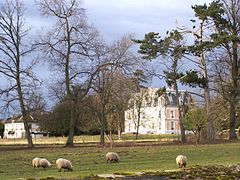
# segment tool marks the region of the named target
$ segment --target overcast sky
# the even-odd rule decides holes
[[[90,22],[94,23],[96,27],[100,30],[105,38],[112,39],[121,36],[125,33],[132,33],[139,37],[143,37],[145,33],[153,31],[154,32],[160,32],[160,34],[165,34],[166,31],[172,28],[176,27],[177,23],[183,25],[190,24],[189,19],[195,16],[192,9],[191,10],[191,5],[209,3],[211,0],[85,0],[84,5],[87,9],[87,14]]]
[[[191,10],[191,5],[208,3],[212,0],[84,0],[83,5],[87,10],[87,15],[89,22],[95,25],[95,26],[106,40],[115,40],[119,38],[126,33],[130,33],[136,35],[136,37],[141,38],[143,37],[145,33],[153,31],[154,32],[158,32],[163,35],[164,35],[167,30],[174,28],[178,25],[190,25],[190,18],[195,17],[192,8]],[[52,23],[43,18],[40,17],[36,7],[34,7],[34,0],[23,0],[27,8],[26,15],[27,21],[31,24],[37,25],[37,27],[45,24]]]
[[[83,5],[86,10],[87,17],[89,23],[94,25],[98,30],[102,36],[104,40],[111,41],[120,39],[124,34],[133,34],[136,38],[140,39],[144,38],[145,33],[152,32],[159,32],[162,37],[166,35],[166,31],[176,28],[178,26],[186,26],[191,27],[192,25],[190,21],[191,18],[194,18],[194,13],[191,6],[196,4],[201,5],[205,3],[209,4],[213,0],[83,0]],[[43,26],[47,27],[52,25],[52,21],[39,15],[38,6],[37,8],[33,0],[23,0],[26,7],[26,18],[27,22],[35,28],[39,28]],[[155,84],[151,86],[157,86]]]

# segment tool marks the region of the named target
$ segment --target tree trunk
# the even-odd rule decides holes
[[[118,131],[117,129],[118,133],[118,140],[121,140],[121,126],[119,118],[117,122],[118,123],[118,127],[117,125]]]
[[[235,103],[231,101],[230,104],[230,129],[229,136],[229,140],[235,140],[237,139],[237,135],[235,129],[235,120],[236,122],[235,116],[236,112],[235,107],[236,104]],[[233,101],[235,101],[234,99]]]
[[[136,135],[136,139],[138,139],[139,133],[140,119],[141,112],[139,111],[141,111],[141,107],[139,108],[138,106],[138,109],[137,114],[138,112],[137,116],[138,114],[137,121],[137,128]]]
[[[23,119],[24,127],[26,135],[27,143],[28,141],[28,146],[29,148],[33,148],[34,146],[32,141],[32,137],[30,133],[27,117],[27,115],[24,102],[22,91],[20,80],[20,77],[18,73],[17,78],[17,82],[18,94],[20,106]]]
[[[215,132],[213,120],[211,112],[211,101],[210,96],[209,85],[207,71],[205,61],[204,54],[203,52],[201,53],[200,62],[202,72],[202,76],[205,78],[206,82],[204,89],[204,96],[206,108],[207,118],[207,140],[210,142],[214,142],[215,140]]]
[[[236,140],[237,138],[237,136],[235,130],[236,118],[236,114],[237,100],[239,95],[238,90],[238,82],[239,74],[238,69],[239,71],[238,56],[238,45],[237,41],[233,41],[233,45],[232,62],[231,72],[232,86],[233,86],[231,91],[230,94],[230,129],[229,140]],[[235,31],[234,35],[237,37],[237,33]]]
[[[105,140],[104,137],[105,139],[104,134],[104,129],[102,125],[101,127],[100,140],[100,145],[104,146],[105,144]]]
[[[110,148],[114,148],[113,147],[114,142],[113,141],[112,130],[110,126],[109,134],[110,146]]]
[[[105,144],[105,134],[104,136],[106,129],[106,122],[107,124],[106,119],[105,112],[104,108],[105,110],[104,106],[103,108],[100,120],[101,124],[101,128],[100,141],[100,145],[104,146]]]
[[[176,100],[178,109],[179,117],[179,121],[181,136],[181,141],[182,143],[186,143],[185,129],[183,121],[182,112],[180,106],[179,98],[179,94],[178,87],[176,79],[174,83],[176,94]]]
[[[213,120],[211,112],[210,98],[210,94],[208,85],[208,81],[204,90],[205,102],[206,106],[207,120],[208,120],[207,123],[208,121],[207,126],[207,138],[209,142],[214,142],[215,140],[215,132]]]
[[[201,129],[199,127],[197,130],[197,144],[201,143],[200,142],[201,133]]]
[[[211,114],[211,107],[210,105],[211,103],[209,87],[208,76],[206,64],[205,58],[205,54],[203,50],[201,52],[199,61],[202,75],[205,78],[206,82],[204,89],[204,96],[206,108],[207,118],[207,138],[209,142],[214,142],[215,140],[215,132],[212,115]],[[200,40],[200,44],[203,44],[203,26],[204,22],[202,21],[201,20],[199,33],[197,38]]]
[[[74,145],[74,141],[73,143],[75,130],[76,118],[75,114],[76,106],[76,102],[73,100],[71,100],[71,101],[70,105],[71,103],[70,117],[69,132],[68,138],[66,143],[65,146],[68,147],[73,147]]]

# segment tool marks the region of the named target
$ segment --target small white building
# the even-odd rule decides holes
[[[146,88],[148,89],[143,89],[138,93],[134,94],[129,103],[129,109],[125,111],[125,129],[124,133],[137,133],[137,122],[139,118],[139,134],[180,134],[179,113],[177,104],[176,99],[176,91],[172,89],[167,89],[165,93],[158,97],[157,92],[158,88]],[[180,90],[180,103],[182,103],[184,98],[186,103],[190,103],[191,96],[185,91]]]
[[[17,117],[7,118],[9,119],[5,120],[4,127],[4,138],[8,138],[6,139],[13,138],[26,138],[26,132],[25,134],[24,124],[22,118],[22,116],[15,116]],[[38,136],[42,136],[41,132],[40,134],[40,129],[37,123],[33,122],[34,119],[30,116],[32,118],[32,122],[29,122],[28,124],[30,131],[30,132],[33,137],[36,133]]]

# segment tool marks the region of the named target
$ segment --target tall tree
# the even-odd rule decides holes
[[[178,82],[184,75],[182,72],[179,72],[179,65],[184,53],[185,49],[183,45],[183,38],[181,34],[177,31],[173,31],[169,32],[165,38],[161,38],[158,34],[158,33],[151,32],[145,35],[145,39],[143,40],[135,40],[136,42],[141,44],[138,52],[142,54],[143,54],[143,58],[148,59],[155,59],[159,57],[161,57],[163,67],[167,67],[163,69],[163,75],[161,76],[165,77],[166,81],[166,82],[169,86],[173,86],[176,92],[176,101],[179,113],[179,120],[181,135],[181,140],[183,143],[186,142],[185,134],[185,130],[182,117],[181,107],[179,99]]]
[[[197,15],[198,19],[198,20],[191,19],[191,20],[194,24],[193,29],[181,28],[179,28],[183,34],[187,33],[191,33],[194,37],[194,44],[186,47],[190,53],[188,57],[188,59],[199,67],[200,69],[201,78],[196,79],[194,74],[193,73],[197,74],[197,71],[192,71],[192,73],[187,75],[183,80],[183,82],[189,85],[190,84],[195,84],[194,86],[198,85],[199,87],[204,89],[204,93],[205,105],[208,121],[207,126],[207,139],[210,143],[215,141],[215,132],[213,120],[211,110],[210,84],[209,80],[208,69],[207,69],[209,64],[208,64],[206,60],[206,56],[207,52],[211,50],[208,43],[206,42],[208,41],[206,35],[209,32],[205,31],[210,27],[208,20]],[[195,10],[196,10],[195,7],[191,7]],[[193,54],[193,57],[189,57],[192,56]]]
[[[71,112],[70,114],[69,133],[66,146],[73,146],[74,131],[76,124],[76,106],[85,96],[88,93],[94,72],[99,70],[99,68],[95,66],[93,59],[93,50],[96,46],[100,46],[97,31],[91,26],[86,23],[85,11],[81,6],[81,1],[75,0],[44,0],[38,2],[43,15],[55,18],[56,22],[48,33],[40,38],[40,39],[36,44],[43,50],[45,57],[49,58],[51,64],[57,71],[61,79],[58,79],[58,89],[62,92],[62,96],[66,97],[69,102]]]
[[[215,48],[215,52],[220,50],[224,51],[223,58],[219,58],[219,61],[223,59],[229,70],[228,77],[223,77],[225,74],[218,73],[218,77],[219,82],[223,85],[220,89],[219,93],[223,95],[225,99],[229,102],[230,106],[230,134],[229,139],[233,140],[237,138],[235,130],[236,122],[236,110],[239,98],[239,84],[240,68],[239,47],[240,39],[239,41],[240,29],[240,0],[217,0],[210,3],[207,7],[206,3],[205,5],[194,6],[194,10],[196,14],[196,16],[209,22],[213,24],[210,35],[211,40],[205,43],[205,47]],[[223,80],[227,80],[228,78],[228,83],[223,83],[222,79]],[[221,65],[218,61],[217,65]]]
[[[126,86],[129,82],[128,79],[133,73],[134,69],[142,63],[139,60],[136,55],[131,52],[131,48],[133,47],[133,43],[131,40],[131,36],[128,35],[123,37],[119,40],[115,42],[111,46],[107,48],[107,52],[102,56],[98,56],[99,65],[100,64],[104,65],[104,68],[96,74],[96,79],[93,83],[93,88],[96,93],[96,97],[98,104],[96,107],[96,112],[98,112],[98,118],[100,123],[101,129],[101,140],[100,144],[104,146],[104,135],[107,129],[111,129],[112,123],[109,123],[108,119],[109,115],[116,114],[117,109],[119,113],[124,113],[119,111],[121,109],[118,103],[119,101],[119,93],[127,92],[127,88],[125,91],[119,86],[119,82],[121,84],[124,78]],[[123,92],[119,92],[120,87]],[[108,131],[111,133],[111,130]]]
[[[136,128],[136,139],[138,139],[139,135],[139,129],[142,124],[143,126],[144,120],[140,117],[142,117],[146,116],[143,114],[145,110],[147,101],[145,100],[149,97],[148,90],[147,88],[141,88],[134,96],[131,100],[130,106],[133,106],[133,113],[132,111],[133,118],[132,118]],[[135,117],[136,115],[136,119]]]
[[[33,82],[34,76],[32,70],[34,63],[29,61],[30,58],[29,55],[32,51],[31,47],[27,46],[32,43],[28,41],[29,37],[28,34],[30,30],[25,27],[24,12],[24,8],[23,3],[19,0],[6,0],[5,2],[1,2],[0,9],[0,54],[0,73],[7,79],[6,86],[3,84],[1,84],[0,91],[0,97],[6,102],[5,107],[14,107],[17,105],[11,103],[18,101],[23,119],[24,123],[24,128],[26,133],[26,137],[28,142],[28,147],[34,147],[28,125],[26,102],[29,88],[30,89],[34,86]]]

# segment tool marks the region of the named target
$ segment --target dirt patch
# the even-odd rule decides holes
[[[107,174],[98,176],[90,177],[85,178],[87,179],[96,179],[96,177],[107,179],[135,180],[146,180],[144,179],[151,180],[160,180],[181,179],[211,179],[232,179],[237,180],[235,179],[240,179],[240,164],[236,165],[230,166],[215,165],[217,166],[198,166],[189,168],[179,171],[158,172],[139,173],[133,174],[135,175],[117,174]]]

